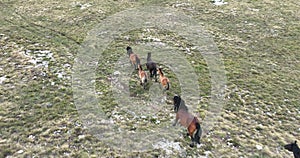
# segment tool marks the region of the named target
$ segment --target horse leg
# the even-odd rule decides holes
[[[195,144],[193,140],[190,145],[190,147],[192,147],[193,148]]]
[[[194,139],[193,135],[191,135],[189,134],[191,138],[191,140],[190,147],[194,147]]]
[[[157,77],[157,70],[158,69],[154,68],[152,74],[153,72],[152,77],[154,77],[155,78],[155,82],[158,82]]]
[[[194,137],[194,132],[196,134],[199,132],[196,132],[197,128],[197,126],[194,121],[193,119],[193,123],[192,121],[188,128],[189,136],[190,134],[191,139],[192,143],[191,141],[190,147],[194,147],[195,143],[195,137],[197,138],[195,135]]]
[[[196,128],[194,134],[195,132],[194,137],[195,144],[196,143],[200,144],[201,134],[202,136],[202,130],[201,126],[198,121],[196,117],[194,118],[194,122],[196,122],[195,125]]]
[[[173,124],[171,125],[176,126],[177,123],[179,119],[178,113],[177,115],[176,113],[176,117]]]
[[[151,69],[150,73],[151,71],[150,76],[152,79],[154,75],[154,71],[156,70],[152,69]]]
[[[196,137],[192,135],[190,135],[191,139],[190,147],[194,147],[197,142],[196,138],[195,140]],[[200,144],[200,143],[199,142],[199,144]]]

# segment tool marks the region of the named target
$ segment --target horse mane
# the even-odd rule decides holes
[[[180,110],[183,110],[188,111],[188,109],[186,105],[185,106],[185,102],[182,98],[181,101],[181,103],[179,107]]]
[[[180,96],[174,96],[174,111],[177,112],[180,110],[183,110],[188,111],[188,109],[186,105],[185,106],[185,101],[183,99],[182,100]]]

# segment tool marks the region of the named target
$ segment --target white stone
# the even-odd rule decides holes
[[[260,145],[256,145],[256,147],[258,150],[262,150],[264,148]]]
[[[2,76],[1,78],[0,76],[0,84],[1,84],[6,80],[6,76]]]

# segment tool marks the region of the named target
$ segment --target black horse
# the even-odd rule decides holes
[[[189,114],[188,109],[183,99],[182,100],[180,96],[174,96],[173,100],[174,102],[174,110],[176,114],[176,118],[173,124],[174,127],[177,123],[179,120],[179,122],[182,126],[186,127],[188,131],[187,135],[189,135],[190,136],[192,141],[190,145],[190,147],[194,147],[195,142],[196,143],[200,144],[200,140],[202,133],[202,128],[201,128],[199,120],[194,116],[190,113]]]
[[[300,150],[297,144],[297,141],[293,142],[295,143],[291,143],[284,146],[284,148],[288,150],[289,151],[293,152],[294,158],[300,158]]]
[[[153,61],[152,61],[151,57],[151,53],[149,52],[147,56],[147,61],[146,66],[150,73],[150,75],[151,79],[154,75],[155,79],[155,82],[157,82],[157,64]]]

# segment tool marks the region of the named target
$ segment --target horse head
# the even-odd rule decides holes
[[[292,152],[292,151],[298,147],[297,145],[297,141],[293,142],[295,143],[291,143],[284,146],[285,150],[286,148],[287,150]]]
[[[178,112],[181,101],[181,97],[179,96],[174,96],[173,100],[174,102],[174,111],[177,112]]]
[[[129,46],[127,46],[126,51],[127,49],[127,53],[129,56],[132,52],[132,48]]]

